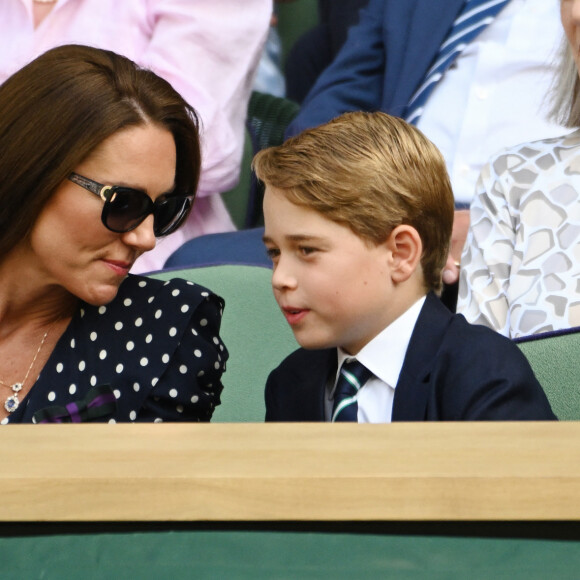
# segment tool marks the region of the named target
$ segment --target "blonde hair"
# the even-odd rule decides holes
[[[551,108],[549,118],[559,124],[569,128],[575,128],[580,127],[580,100],[579,96],[580,86],[580,79],[572,50],[565,36],[562,41],[559,53],[559,61],[556,75],[553,81],[551,91]]]
[[[344,114],[325,124],[305,131],[281,145],[260,151],[254,158],[253,167],[258,178],[267,185],[281,189],[291,203],[313,209],[332,221],[347,227],[364,240],[376,244],[386,241],[393,229],[399,225],[406,224],[415,228],[421,237],[423,248],[421,262],[426,290],[440,291],[441,287],[441,273],[447,259],[454,214],[454,198],[443,158],[439,151],[419,130],[400,119],[381,112],[354,112]]]

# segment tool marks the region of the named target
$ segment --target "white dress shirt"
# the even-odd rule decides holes
[[[471,201],[480,170],[489,157],[501,149],[521,142],[562,135],[567,130],[545,119],[549,103],[547,99],[556,68],[556,56],[563,34],[559,16],[559,2],[555,0],[512,0],[493,21],[464,51],[444,76],[428,100],[417,126],[441,151],[446,161],[456,201],[467,203]]]
[[[334,392],[342,364],[345,360],[356,359],[374,374],[361,388],[356,395],[358,406],[358,423],[386,423],[391,422],[394,394],[409,342],[421,310],[425,301],[424,297],[414,304],[366,345],[354,357],[337,348],[338,364],[335,380],[328,385],[325,406],[326,420],[329,421],[332,414]]]

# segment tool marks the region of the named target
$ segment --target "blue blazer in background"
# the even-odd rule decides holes
[[[412,334],[395,391],[391,421],[519,420],[551,420],[555,419],[546,396],[523,353],[511,340],[486,327],[468,324],[463,316],[451,313],[434,294],[428,294]],[[328,379],[336,375],[337,356],[335,348],[322,350],[297,350],[284,360],[269,376],[266,387],[266,421],[325,421],[324,398]]]
[[[317,126],[347,111],[381,111],[404,118],[407,105],[435,60],[441,45],[463,5],[464,0],[370,0],[369,5],[361,10],[359,23],[351,28],[346,42],[333,62],[322,74],[306,98],[298,115],[287,129],[286,136],[294,135],[306,128]]]

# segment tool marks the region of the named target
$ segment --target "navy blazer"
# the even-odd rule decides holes
[[[511,340],[486,327],[468,324],[462,315],[451,313],[434,294],[428,294],[412,334],[395,391],[391,421],[518,420],[537,420],[556,419],[544,392],[525,357]],[[286,358],[269,376],[266,387],[266,421],[325,421],[324,396],[329,377],[336,374],[337,358],[336,349],[312,350],[299,349]]]
[[[464,0],[370,0],[369,4],[360,11],[359,23],[350,29],[347,40],[332,64],[323,72],[306,98],[298,115],[287,129],[286,136],[294,135],[306,128],[317,126],[345,112],[354,110],[373,111],[380,110],[395,116],[404,117],[407,105],[434,61],[441,45],[463,5]]]

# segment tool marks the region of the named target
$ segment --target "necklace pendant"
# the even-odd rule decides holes
[[[11,389],[13,394],[6,399],[4,403],[4,407],[8,413],[12,413],[19,407],[20,403],[18,396],[18,394],[23,388],[24,384],[26,384],[28,377],[33,368],[38,356],[39,355],[49,333],[52,327],[57,322],[55,321],[46,331],[34,356],[24,379],[20,382],[15,383],[10,386],[6,383],[0,380],[0,384]],[[45,2],[47,0],[41,0]]]
[[[16,393],[13,395],[9,396],[6,400],[4,404],[4,406],[7,412],[10,413],[14,412],[19,406],[20,402]]]
[[[10,387],[14,394],[7,398],[4,404],[5,409],[10,413],[14,412],[19,406],[20,402],[18,398],[18,392],[22,389],[23,383],[15,383]]]

